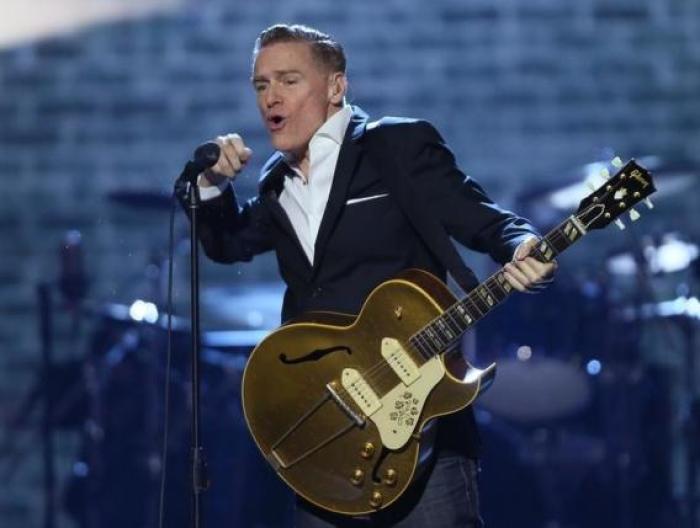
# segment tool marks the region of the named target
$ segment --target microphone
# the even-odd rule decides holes
[[[214,142],[207,142],[200,145],[195,149],[193,157],[193,162],[199,167],[201,172],[211,167],[216,164],[220,156],[220,148],[218,144]]]
[[[214,142],[207,142],[198,146],[194,151],[192,160],[188,161],[177,181],[176,184],[188,183],[195,186],[198,175],[202,172],[216,164],[220,155],[220,146]]]

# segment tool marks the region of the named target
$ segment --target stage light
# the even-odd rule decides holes
[[[141,322],[154,323],[158,321],[159,313],[155,304],[138,299],[132,303],[129,309],[129,315],[134,321]]]
[[[594,359],[589,361],[586,365],[586,370],[589,375],[594,376],[599,375],[602,369],[602,364],[598,359]]]
[[[70,34],[85,28],[93,27],[97,25],[144,17],[181,8],[185,0],[101,0],[36,0],[29,2],[22,0],[3,0],[3,16],[0,20],[0,49],[27,44],[38,40]]]
[[[517,358],[521,361],[526,361],[532,358],[532,350],[530,346],[524,345],[519,347],[518,348],[516,352]]]

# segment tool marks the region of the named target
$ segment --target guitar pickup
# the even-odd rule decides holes
[[[365,416],[370,416],[383,406],[377,395],[359,371],[351,368],[347,368],[342,370],[341,382],[344,388],[358,406]]]
[[[398,340],[386,337],[382,339],[381,348],[381,352],[382,356],[396,374],[401,380],[405,386],[409,386],[422,376],[418,367],[406,351]]]

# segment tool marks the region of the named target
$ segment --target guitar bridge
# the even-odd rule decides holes
[[[331,382],[326,385],[326,388],[332,398],[338,405],[346,414],[358,427],[362,427],[365,423],[365,419],[360,415],[353,410],[342,398],[338,393],[335,388],[335,382]]]

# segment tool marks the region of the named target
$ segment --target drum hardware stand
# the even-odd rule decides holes
[[[51,309],[51,292],[50,285],[44,282],[38,285],[37,291],[39,304],[39,329],[41,342],[42,364],[42,378],[45,384],[43,395],[44,403],[42,419],[42,448],[44,491],[44,511],[43,528],[54,528],[56,515],[55,494],[56,488],[55,467],[54,463],[55,455],[52,420],[53,412],[52,396],[49,389],[50,385],[50,377],[52,362],[52,348],[53,339]]]
[[[695,326],[699,322],[688,315],[679,320],[679,324],[683,333],[685,344],[685,388],[687,397],[683,414],[683,425],[682,432],[684,439],[686,455],[686,486],[684,501],[684,515],[685,519],[684,526],[688,528],[695,528],[699,519],[698,502],[698,465],[700,461],[700,450],[697,445],[699,432],[698,422],[700,418],[700,398],[696,392],[697,388],[695,381],[697,365],[695,354]]]

